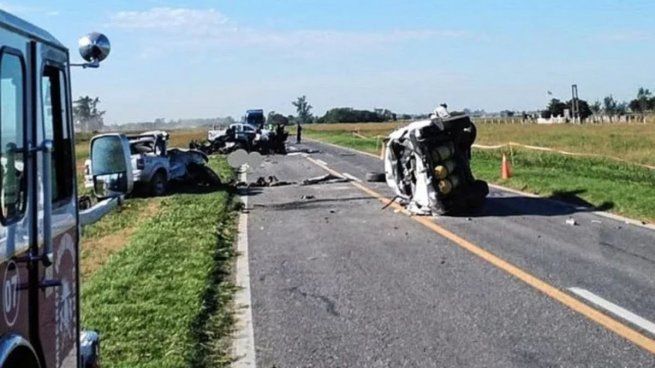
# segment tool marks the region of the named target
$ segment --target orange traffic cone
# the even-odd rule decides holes
[[[506,157],[506,154],[503,153],[502,157],[501,172],[501,179],[505,180],[508,179],[512,176],[511,167],[511,166]]]

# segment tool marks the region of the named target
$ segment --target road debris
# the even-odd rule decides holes
[[[300,148],[296,146],[291,146],[287,147],[287,154],[295,154],[304,153],[308,154],[319,153],[319,151],[315,149],[305,148]]]
[[[575,219],[571,218],[570,218],[565,221],[566,225],[573,226],[577,226],[578,224]]]
[[[384,182],[386,181],[386,177],[385,173],[373,172],[369,172],[365,174],[365,178],[367,182]]]
[[[335,183],[341,183],[348,182],[351,180],[344,177],[336,176],[332,174],[327,174],[320,176],[306,179],[301,182],[301,185],[328,184]]]
[[[471,147],[476,137],[476,128],[467,115],[442,117],[434,116],[429,120],[417,121],[391,133],[385,149],[385,162],[386,182],[406,204],[407,208],[411,213],[425,215],[441,215],[481,206],[489,192],[487,183],[474,178],[470,169]]]
[[[328,184],[349,182],[350,179],[330,174],[326,174],[321,176],[305,179],[299,183],[279,180],[276,176],[272,175],[267,177],[261,176],[254,182],[248,183],[241,181],[236,184],[237,187],[275,187],[293,185],[299,185],[303,186],[319,184]]]
[[[235,185],[238,187],[274,187],[290,185],[296,184],[296,182],[281,181],[275,176],[271,176],[265,177],[261,176],[256,181],[249,183],[243,182],[239,182]]]

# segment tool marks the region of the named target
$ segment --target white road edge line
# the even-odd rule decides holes
[[[319,159],[315,159],[316,161],[323,165],[327,166],[327,163],[324,161]]]
[[[582,298],[610,312],[615,315],[652,334],[655,335],[655,323],[645,319],[633,313],[622,307],[600,297],[585,289],[575,287],[571,287],[567,289]]]
[[[361,183],[362,183],[362,180],[348,173],[344,172],[343,171],[342,175],[347,178],[354,181]]]
[[[237,250],[239,254],[236,263],[236,285],[239,289],[235,296],[235,332],[232,347],[236,359],[231,366],[237,368],[256,368],[256,360],[254,340],[254,331],[252,314],[248,246],[248,214],[244,210],[239,216],[237,246]],[[248,195],[242,195],[241,199],[244,205],[244,209],[247,209],[248,203]],[[241,175],[241,182],[247,182],[245,170]]]

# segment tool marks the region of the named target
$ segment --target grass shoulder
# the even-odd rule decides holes
[[[161,209],[136,229],[125,246],[87,278],[82,289],[83,326],[101,331],[104,367],[183,367],[226,366],[230,361],[227,338],[233,321],[230,305],[235,288],[229,278],[234,256],[233,244],[236,230],[236,213],[239,206],[238,200],[228,191],[220,190],[211,192],[176,194],[159,199]],[[224,160],[212,157],[211,165],[227,179],[232,175]],[[116,225],[104,225],[111,229]]]

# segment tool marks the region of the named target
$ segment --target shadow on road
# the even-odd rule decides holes
[[[457,215],[461,217],[466,216],[478,217],[493,216],[503,217],[510,216],[557,216],[570,215],[575,213],[597,211],[606,211],[611,209],[615,206],[613,202],[603,202],[600,206],[595,206],[578,196],[587,191],[583,189],[568,191],[560,191],[554,192],[551,196],[543,198],[536,198],[520,196],[494,197],[487,198],[483,207],[469,213]]]
[[[602,211],[606,211],[611,209],[615,206],[614,202],[608,201],[603,202],[599,206],[595,206],[589,202],[579,197],[579,195],[587,192],[587,189],[577,189],[569,191],[556,191],[551,195],[547,198],[556,200],[572,204],[578,206],[586,207],[590,208],[594,210]]]

